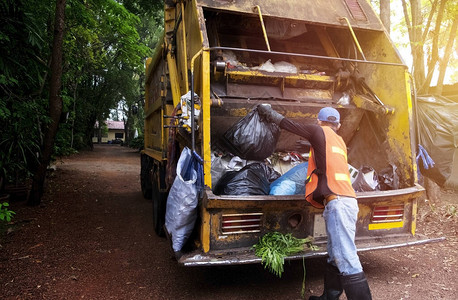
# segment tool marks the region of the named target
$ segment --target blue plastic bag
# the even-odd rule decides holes
[[[308,162],[304,162],[294,167],[270,184],[270,195],[292,195],[305,194],[305,183],[307,175]]]

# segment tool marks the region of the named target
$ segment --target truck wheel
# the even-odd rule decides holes
[[[141,172],[140,176],[141,182],[141,187],[142,193],[144,198],[149,199],[153,198],[152,197],[152,187],[151,174],[151,170],[153,166],[153,162],[151,158],[145,154],[141,154]]]
[[[153,218],[153,224],[155,232],[158,236],[163,237],[165,236],[164,223],[165,225],[165,213],[167,196],[167,192],[161,192],[160,188],[160,184],[161,176],[163,173],[160,166],[155,165],[152,174],[152,196]]]

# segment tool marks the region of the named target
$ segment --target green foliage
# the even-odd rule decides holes
[[[52,10],[49,4],[44,5],[38,0],[21,1],[7,0],[1,4],[0,17],[1,22],[0,31],[0,67],[3,75],[0,81],[2,88],[2,92],[9,96],[15,96],[19,98],[29,95],[39,89],[47,64],[47,57],[49,54],[49,48],[47,42],[47,27],[48,19]]]
[[[106,119],[110,110],[116,107],[119,101],[126,101],[126,108],[140,99],[140,87],[142,83],[140,77],[143,72],[144,58],[151,54],[151,50],[148,46],[149,41],[153,39],[150,31],[144,31],[141,36],[138,31],[146,24],[152,25],[155,13],[141,8],[145,1],[128,1],[130,10],[126,9],[121,2],[107,0],[105,1],[88,1],[85,5],[81,5],[78,0],[72,3],[68,19],[68,31],[65,48],[66,66],[69,70],[65,72],[64,80],[68,88],[68,92],[74,94],[74,128],[83,134],[86,145],[90,143],[95,121]],[[131,12],[142,13],[137,16]],[[154,6],[148,5],[150,9]],[[153,26],[149,29],[157,27]]]
[[[128,111],[132,104],[138,103],[141,99],[145,58],[151,54],[162,33],[163,27],[163,2],[158,0],[129,0],[125,1],[107,0],[67,0],[64,43],[62,88],[63,112],[68,118],[62,118],[55,141],[54,157],[70,154],[91,144],[95,120],[103,121],[108,117],[110,109],[117,107],[118,101],[125,101],[126,112],[132,132],[144,125],[140,116],[134,116]],[[12,180],[18,177],[27,177],[37,164],[43,137],[49,123],[48,112],[49,68],[52,45],[55,2],[36,0],[4,0],[0,4],[0,126],[2,133],[0,137],[0,176]]]
[[[34,123],[37,121],[36,113],[39,108],[36,102],[16,101],[7,103],[9,114],[0,115],[0,123],[2,126],[2,134],[0,137],[0,155],[1,159],[0,166],[0,175],[9,183],[18,183],[23,182],[30,176],[30,171],[37,162],[37,155],[40,151],[39,146],[36,140],[38,133],[32,129],[36,127]]]
[[[0,220],[3,221],[10,222],[11,220],[11,219],[15,213],[15,212],[8,209],[9,205],[9,203],[7,202],[2,202],[4,203],[0,203]]]
[[[144,145],[144,138],[143,136],[139,136],[133,139],[129,142],[129,146],[130,148],[139,149],[139,150],[143,149]]]
[[[71,154],[77,153],[76,149],[72,147],[71,143],[71,139],[68,138],[71,136],[71,128],[70,124],[66,123],[62,124],[61,124],[58,132],[55,138],[54,152],[53,159],[57,157],[67,156]]]
[[[451,205],[447,207],[447,214],[448,218],[453,218],[457,216],[457,208],[453,205]]]
[[[45,115],[46,107],[40,94],[45,81],[49,52],[47,30],[47,24],[52,10],[49,4],[43,4],[40,0],[20,1],[7,0],[2,2],[0,13],[0,69],[2,74],[0,78],[0,126],[2,133],[0,137],[0,176],[10,183],[24,182],[37,162],[37,154],[39,154],[39,143],[41,136],[39,124],[46,124],[47,120]]]
[[[284,261],[285,257],[304,251],[306,247],[310,247],[313,251],[317,246],[313,246],[311,238],[300,239],[293,237],[291,233],[287,234],[283,234],[278,232],[268,232],[259,239],[258,243],[253,246],[255,250],[255,255],[261,258],[264,267],[280,278],[284,270]]]

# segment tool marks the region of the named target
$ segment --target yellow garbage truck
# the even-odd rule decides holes
[[[413,83],[406,66],[369,3],[364,0],[337,0],[323,1],[299,0],[166,0],[164,7],[164,35],[153,56],[146,60],[144,149],[141,155],[141,187],[145,198],[152,198],[154,230],[160,236],[168,233],[164,225],[169,192],[176,174],[178,156],[186,146],[197,159],[201,167],[203,186],[197,194],[195,220],[191,233],[177,260],[186,266],[243,264],[261,262],[251,247],[267,232],[276,231],[302,238],[312,236],[318,249],[305,250],[286,259],[326,256],[326,233],[322,211],[310,205],[302,194],[282,195],[229,195],[215,192],[215,159],[232,159],[223,166],[228,169],[235,158],[241,158],[235,162],[250,163],[224,146],[224,139],[232,127],[261,103],[269,103],[277,111],[298,122],[309,123],[316,122],[318,110],[325,106],[332,106],[340,112],[342,127],[338,132],[347,143],[349,167],[355,174],[367,176],[371,188],[356,192],[360,210],[357,224],[356,243],[359,251],[363,251],[419,244],[432,241],[416,235],[417,202],[425,190],[417,182],[417,168],[415,154],[415,141]],[[281,131],[271,156],[260,162],[271,165],[281,176],[296,163],[307,161],[307,142],[290,133]]]

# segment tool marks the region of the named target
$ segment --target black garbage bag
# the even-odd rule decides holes
[[[281,130],[276,124],[265,121],[259,114],[257,108],[255,108],[225,132],[223,139],[229,151],[234,154],[244,159],[261,161],[270,156],[275,149],[278,138]]]
[[[219,180],[213,189],[213,193],[217,195],[268,195],[270,190],[270,183],[280,177],[280,174],[270,167],[262,163],[253,163],[244,167],[238,171],[230,171],[225,173]]]
[[[357,192],[372,191],[379,190],[379,186],[377,173],[375,171],[372,167],[368,166],[362,166],[359,170],[358,174],[355,180],[352,185],[354,190]]]

